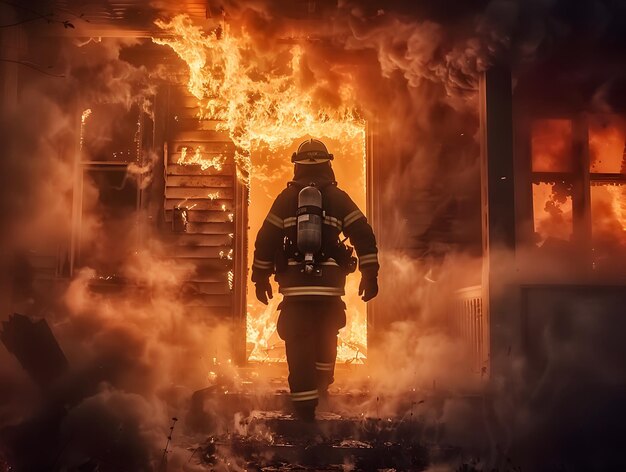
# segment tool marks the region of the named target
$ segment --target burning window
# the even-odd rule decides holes
[[[539,246],[543,247],[546,242],[577,242],[577,249],[591,250],[591,260],[594,269],[599,272],[612,271],[617,267],[624,267],[623,261],[626,255],[626,119],[622,116],[605,114],[577,116],[571,120],[559,119],[543,119],[533,122],[531,138],[532,187],[534,226]]]
[[[571,120],[561,119],[541,119],[534,122],[532,128],[531,146],[532,162],[532,168],[533,172],[571,172],[574,167],[574,157],[572,151],[572,124]]]
[[[533,198],[534,228],[538,245],[542,246],[548,241],[552,243],[559,241],[570,241],[573,233],[572,202],[572,182],[571,173],[575,167],[573,151],[572,121],[564,119],[541,119],[534,121],[531,132],[531,157],[533,176],[532,194]]]
[[[626,128],[626,120],[622,117],[615,115],[591,115],[589,118],[589,138],[590,172],[593,174],[601,173],[610,174],[624,174],[626,171],[626,160],[624,159]]]
[[[589,131],[590,179],[591,185],[590,194],[592,241],[592,257],[594,269],[600,271],[612,271],[617,267],[623,267],[626,259],[626,121],[623,117],[615,115],[591,115],[589,119]]]
[[[133,106],[130,110],[121,105],[101,104],[83,111],[81,125],[81,162],[82,166],[80,203],[79,244],[76,255],[79,265],[92,267],[102,276],[108,277],[118,275],[118,270],[129,253],[137,249],[138,240],[137,213],[140,191],[136,181],[129,173],[129,164],[138,162],[141,157],[141,114],[138,106]]]
[[[119,275],[118,270],[122,265],[129,252],[136,249],[137,239],[137,187],[134,181],[127,179],[126,170],[112,166],[104,167],[90,166],[84,171],[85,189],[83,196],[83,213],[89,213],[90,217],[84,217],[83,222],[90,220],[92,224],[84,224],[81,233],[80,265],[86,266],[96,269],[99,274],[105,276]]]
[[[572,207],[572,185],[564,181],[559,182],[543,182],[533,183],[533,195],[534,229],[540,244],[544,244],[548,239],[564,241],[570,241],[573,230]]]
[[[252,167],[258,171],[251,174],[250,185],[249,237],[248,256],[252,261],[254,247],[253,242],[274,199],[293,177],[293,166],[290,161],[291,153],[295,151],[299,143],[312,136],[303,136],[294,141],[290,147],[272,152],[263,147],[251,155]],[[339,139],[323,139],[330,151],[337,156],[332,163],[339,187],[346,191],[361,209],[365,211],[366,201],[365,172],[365,132]],[[277,306],[281,297],[276,295],[268,306],[262,305],[253,298],[248,297],[247,333],[248,359],[255,361],[285,361],[284,344],[276,334]],[[349,275],[346,285],[347,325],[339,332],[338,353],[338,361],[363,363],[367,353],[367,317],[366,306],[358,296],[359,273]],[[248,294],[254,294],[254,285],[248,280]],[[274,294],[278,291],[274,283]]]
[[[188,17],[180,15],[168,22],[156,21],[161,33],[152,41],[171,48],[188,66],[187,90],[196,98],[198,119],[214,121],[216,132],[223,133],[233,144],[237,178],[249,188],[248,231],[248,259],[252,260],[253,242],[273,200],[292,177],[292,167],[289,157],[303,139],[310,137],[322,138],[337,157],[333,163],[339,183],[363,210],[365,206],[365,120],[361,115],[360,104],[356,101],[350,74],[346,72],[334,83],[324,81],[314,85],[307,81],[310,73],[305,52],[292,38],[275,44],[271,53],[258,54],[253,37],[240,28],[215,23],[214,29],[203,29],[194,25]],[[277,361],[285,359],[283,348],[276,333],[277,296],[267,308],[256,301],[248,279],[247,302],[247,348],[249,360]],[[347,283],[348,326],[340,333],[339,360],[362,360],[366,336],[366,306],[357,296],[358,276],[352,276]],[[238,279],[233,281],[238,288],[243,282]],[[242,275],[235,273],[233,279]]]
[[[137,160],[139,141],[138,137],[140,112],[136,105],[129,110],[124,106],[119,104],[100,104],[89,108],[84,119],[82,142],[82,160],[96,162],[127,163]]]

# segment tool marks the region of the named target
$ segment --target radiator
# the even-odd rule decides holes
[[[458,336],[462,341],[470,354],[468,361],[468,367],[473,372],[485,376],[488,372],[489,346],[489,338],[487,318],[483,307],[482,290],[482,286],[471,286],[456,291],[456,295],[451,315],[451,323],[454,334]]]

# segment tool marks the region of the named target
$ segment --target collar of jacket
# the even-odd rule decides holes
[[[312,183],[314,183],[321,188],[331,184],[336,184],[334,172],[330,164],[326,162],[326,163],[307,165],[302,165],[294,164],[294,179],[289,183],[304,187]]]

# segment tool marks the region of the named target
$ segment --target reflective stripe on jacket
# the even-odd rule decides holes
[[[366,218],[346,192],[342,191],[334,182],[320,187],[322,194],[324,215],[322,234],[322,252],[336,245],[342,231],[354,247],[359,261],[359,269],[364,277],[376,277],[379,269],[376,240],[373,231]],[[295,243],[297,230],[296,217],[298,194],[303,186],[291,182],[275,200],[257,236],[252,267],[252,280],[256,282],[267,278],[275,272],[277,256],[282,257],[283,243],[286,237]],[[321,275],[309,275],[302,272],[302,264],[293,259],[288,260],[283,268],[276,275],[280,293],[287,297],[331,296],[336,297],[344,295],[346,272],[332,258],[327,257],[318,265],[321,270]]]

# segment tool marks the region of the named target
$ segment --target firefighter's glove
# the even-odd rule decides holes
[[[362,300],[366,302],[374,298],[378,293],[378,285],[376,277],[362,277],[361,281],[359,285],[359,290],[358,294],[361,296]]]
[[[268,299],[273,299],[273,294],[271,285],[269,279],[266,279],[255,283],[255,287],[256,297],[262,304],[268,305]]]

